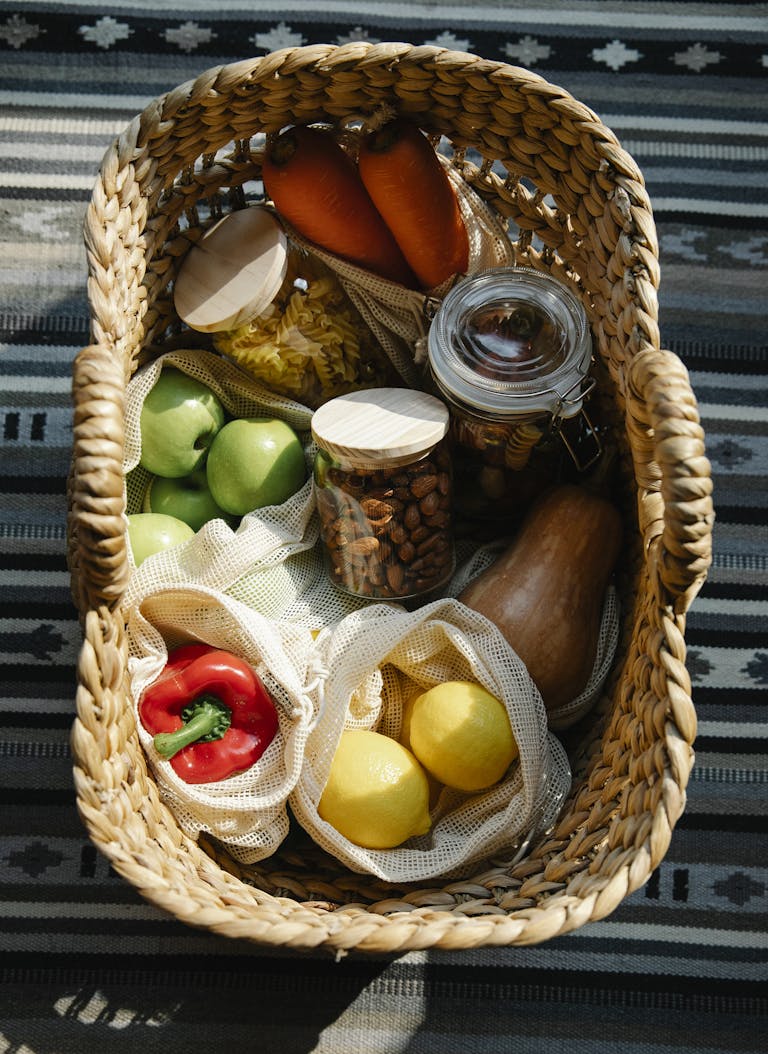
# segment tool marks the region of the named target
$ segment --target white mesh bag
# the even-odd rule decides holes
[[[203,382],[218,395],[228,412],[235,417],[274,416],[288,423],[298,434],[304,445],[307,474],[305,485],[283,504],[257,510],[243,517],[236,531],[220,518],[206,523],[190,541],[153,555],[133,570],[124,601],[130,607],[148,592],[164,585],[187,583],[225,590],[247,574],[265,570],[260,586],[266,610],[279,608],[282,580],[270,581],[269,568],[278,568],[287,557],[312,549],[318,538],[318,527],[312,491],[311,474],[315,448],[309,432],[311,409],[270,393],[234,364],[204,349],[170,351],[139,371],[129,384],[127,393],[124,471],[127,477],[126,504],[128,513],[140,511],[150,476],[139,464],[141,453],[140,415],[144,399],[154,385],[164,365],[173,366]]]
[[[318,651],[323,669],[318,714],[306,745],[304,767],[289,801],[297,819],[319,845],[355,871],[372,873],[389,882],[416,881],[446,874],[458,874],[474,860],[511,854],[534,829],[546,829],[553,821],[571,782],[566,753],[548,729],[543,703],[525,668],[492,624],[449,597],[409,612],[393,605],[375,604],[351,614],[317,638]],[[397,738],[401,730],[404,703],[415,690],[424,690],[448,680],[476,681],[504,703],[520,753],[503,780],[489,790],[469,796],[443,789],[432,811],[431,832],[388,850],[368,850],[355,845],[319,816],[317,809],[339,739],[344,728],[369,728]]]
[[[340,283],[399,374],[410,387],[422,387],[426,350],[425,339],[431,316],[439,301],[448,291],[455,279],[450,279],[442,286],[427,292],[412,290],[345,261],[309,242],[290,226],[285,224],[292,241],[321,260],[336,273]],[[473,275],[489,269],[509,265],[513,262],[513,248],[501,220],[442,155],[438,155],[456,192],[469,241],[469,259],[467,275]]]
[[[180,585],[149,592],[131,612],[128,620],[130,685],[138,733],[163,801],[170,807],[184,832],[195,839],[202,831],[218,840],[240,863],[253,863],[273,853],[288,833],[289,823],[286,803],[300,776],[306,740],[315,715],[316,654],[311,632],[294,624],[271,622],[239,602],[210,590]],[[194,640],[234,653],[248,662],[259,676],[277,708],[279,726],[277,734],[260,759],[247,771],[213,783],[193,785],[184,781],[154,748],[152,735],[142,726],[138,708],[143,691],[160,675],[171,649]]]

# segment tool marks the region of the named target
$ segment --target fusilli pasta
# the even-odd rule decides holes
[[[233,330],[215,334],[215,346],[270,389],[313,408],[333,397],[356,388],[372,387],[386,383],[390,368],[385,356],[378,348],[366,325],[335,279],[320,262],[306,255],[293,254],[285,281],[275,301],[263,312],[247,323]]]

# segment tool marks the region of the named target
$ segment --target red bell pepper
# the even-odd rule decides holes
[[[188,644],[172,651],[160,676],[145,690],[140,701],[139,714],[143,726],[154,735],[154,745],[159,754],[167,759],[180,777],[190,784],[215,782],[248,769],[259,759],[275,737],[278,727],[277,711],[261,680],[249,664],[232,653],[203,644]]]

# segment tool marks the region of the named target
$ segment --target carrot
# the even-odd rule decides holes
[[[383,277],[414,288],[417,282],[401,251],[363,185],[353,159],[346,153],[329,131],[311,126],[296,126],[282,132],[266,151],[262,172],[265,189],[279,213],[306,238],[326,250]]]
[[[469,247],[467,234],[455,192],[431,144],[417,126],[401,118],[396,118],[366,135],[359,151],[358,168],[364,184],[423,288],[432,289],[453,275],[465,273],[468,265]]]

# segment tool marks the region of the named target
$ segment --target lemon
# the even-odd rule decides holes
[[[319,815],[350,841],[359,846],[371,849],[386,849],[398,846],[412,836],[426,833],[430,827],[428,805],[429,789],[426,773],[411,752],[390,737],[369,730],[344,730],[332,761],[329,776],[318,806]]]
[[[417,758],[433,777],[445,785],[464,792],[473,792],[486,789],[500,780],[513,760],[518,756],[518,749],[505,708],[501,702],[478,684],[466,681],[450,681],[435,686],[415,699],[407,716],[407,730],[411,749]]]
[[[410,738],[410,723],[414,705],[420,693],[418,691],[407,699],[403,708],[402,724],[399,742],[413,753]],[[429,804],[430,810],[436,806],[442,789],[442,784],[425,768],[429,790]]]

